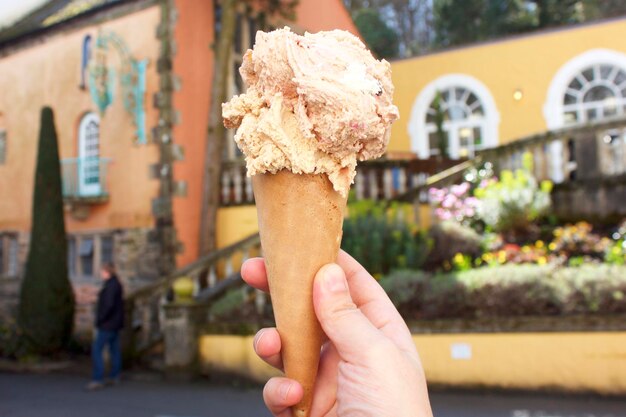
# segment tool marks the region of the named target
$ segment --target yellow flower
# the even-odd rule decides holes
[[[547,258],[544,256],[542,256],[537,259],[537,264],[540,265],[545,265],[547,262]]]
[[[541,240],[539,240],[535,242],[535,246],[539,249],[543,248],[544,246],[544,242]]]
[[[551,251],[552,251],[556,250],[557,246],[556,243],[552,242],[548,245],[548,249]]]
[[[502,250],[498,252],[498,261],[499,263],[503,263],[506,262],[506,252]]]
[[[521,250],[523,253],[527,253],[531,252],[531,250],[529,246],[528,245],[524,245],[521,249]]]
[[[454,255],[453,262],[458,264],[459,263],[463,262],[464,259],[463,254],[459,253],[457,253]]]

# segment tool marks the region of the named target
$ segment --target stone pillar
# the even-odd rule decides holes
[[[188,379],[194,377],[198,372],[197,361],[198,363],[198,334],[199,326],[202,321],[202,313],[206,311],[206,306],[189,301],[190,302],[174,302],[164,306],[164,326],[163,324],[165,370],[168,375]]]

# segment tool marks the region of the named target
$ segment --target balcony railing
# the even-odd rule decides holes
[[[408,191],[424,185],[429,176],[463,162],[462,160],[456,160],[431,158],[426,160],[419,159],[397,160],[378,160],[362,162],[358,164],[355,182],[352,189],[357,200],[367,199],[380,200],[391,200],[403,195]],[[227,206],[253,204],[254,200],[251,178],[246,176],[246,168],[244,160],[226,161],[222,172],[221,185],[221,206]]]
[[[62,174],[62,184],[63,196],[65,200],[97,203],[108,200],[107,175],[107,170],[110,159],[106,158],[92,157],[85,157],[81,158],[70,158],[61,160]]]

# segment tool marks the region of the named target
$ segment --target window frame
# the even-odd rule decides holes
[[[0,277],[7,278],[15,278],[19,276],[20,272],[19,249],[19,241],[18,234],[14,232],[0,232],[0,245],[1,249],[0,254]]]
[[[548,91],[546,100],[543,109],[544,118],[549,130],[556,130],[568,125],[584,124],[586,122],[578,120],[576,123],[567,123],[564,100],[569,87],[576,77],[591,67],[596,65],[599,67],[603,65],[617,67],[626,73],[626,54],[614,50],[601,48],[596,48],[587,51],[574,57],[561,66],[552,79]],[[586,107],[589,109],[592,105]]]
[[[469,118],[464,119],[470,128],[480,124],[482,135],[480,149],[498,146],[498,129],[500,118],[494,98],[486,86],[479,80],[469,75],[453,73],[445,75],[434,80],[424,87],[415,99],[407,127],[411,143],[411,150],[417,154],[419,158],[427,159],[438,153],[430,149],[429,135],[433,130],[433,123],[426,123],[427,115],[438,92],[442,92],[455,87],[469,91],[469,95],[473,94],[483,110],[483,115],[479,124],[476,120],[469,123]],[[450,140],[450,134],[448,133],[449,141],[448,146],[450,159],[456,159],[465,155],[460,155],[459,139]],[[444,122],[444,130],[447,126],[458,133],[458,128],[465,125],[453,121]],[[470,153],[479,148],[475,147]]]
[[[474,157],[476,151],[486,148],[483,138],[487,129],[485,117],[485,112],[483,104],[479,97],[469,89],[463,86],[456,85],[452,85],[443,90],[437,92],[442,96],[441,111],[445,113],[449,112],[452,107],[462,107],[465,118],[459,119],[453,119],[450,117],[443,122],[442,126],[447,138],[447,143],[448,155],[452,157]],[[467,152],[466,155],[461,151],[463,147],[461,143],[460,130],[468,128],[472,130],[472,138],[474,129],[478,128],[481,133],[481,143],[477,146],[474,139],[472,146],[465,147]],[[432,148],[430,144],[430,135],[438,131],[435,123],[428,121],[428,115],[435,110],[433,106],[436,98],[434,98],[429,107],[425,115],[426,119],[425,128],[429,143],[428,143],[430,155],[440,155],[439,148]],[[461,99],[457,98],[457,90],[462,90]],[[476,100],[468,105],[468,100],[473,96]],[[477,110],[481,111],[483,115],[474,115]],[[448,92],[446,100],[444,92]]]
[[[68,271],[73,281],[93,281],[98,279],[98,274],[103,263],[102,254],[103,256],[103,243],[104,239],[111,239],[111,262],[115,262],[115,233],[112,231],[99,231],[97,232],[84,232],[68,234],[68,251],[67,255],[68,259]],[[81,247],[83,240],[92,239],[91,254],[91,263],[92,275],[85,275],[83,271],[83,255],[81,255]],[[73,250],[72,247],[72,239],[73,241]]]

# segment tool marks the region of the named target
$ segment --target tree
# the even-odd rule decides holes
[[[398,41],[399,57],[413,56],[430,49],[434,35],[432,25],[432,0],[344,0],[344,4],[355,20],[363,9],[371,9],[378,12],[381,20],[397,35]],[[359,28],[365,39],[366,34]]]
[[[442,108],[441,103],[442,97],[440,91],[437,91],[434,98],[432,106],[435,112],[434,117],[434,121],[436,128],[437,148],[439,149],[439,153],[440,159],[448,159],[448,139],[446,131],[444,129],[445,113]]]
[[[213,73],[208,126],[206,140],[206,149],[204,161],[199,256],[206,254],[216,249],[216,233],[217,213],[219,208],[221,187],[220,182],[222,172],[224,147],[226,137],[221,114],[222,109],[221,104],[227,101],[228,81],[230,66],[230,55],[232,51],[235,37],[238,7],[242,5],[246,10],[241,13],[248,13],[253,5],[261,28],[267,28],[268,20],[277,15],[288,20],[293,20],[295,8],[299,0],[222,0],[220,4],[220,18],[219,25],[216,31],[215,63]]]
[[[483,25],[482,21],[484,8],[484,0],[434,0],[434,23],[436,34],[436,44],[443,46],[452,46],[475,41],[482,39],[481,29]]]
[[[590,20],[620,16],[626,14],[626,2],[623,0],[582,0],[583,7],[582,5],[585,20]]]
[[[220,196],[220,183],[225,135],[225,129],[222,122],[221,111],[221,104],[227,101],[227,93],[230,56],[234,41],[236,21],[236,0],[222,0],[221,5],[220,31],[215,52],[215,62],[214,66],[209,115],[209,123],[207,131],[206,148],[204,168],[203,194],[201,218],[199,257],[216,249],[216,234],[217,212],[219,208]]]
[[[513,33],[517,33],[529,30],[534,27],[532,11],[523,0],[434,0],[434,22],[436,34],[436,42],[442,46],[451,46],[490,39]]]
[[[529,2],[535,4],[537,9],[536,14],[538,18],[536,28],[543,28],[560,26],[579,22],[585,20],[581,12],[581,0],[534,0]]]
[[[51,354],[67,346],[72,334],[74,313],[74,301],[73,290],[68,278],[67,255],[67,243],[65,230],[60,167],[57,138],[52,111],[48,106],[42,109],[34,187],[32,215],[32,229],[24,279],[21,286],[18,319],[24,346],[30,352],[40,354]]]
[[[387,59],[396,57],[398,53],[398,36],[381,18],[379,13],[375,10],[371,9],[362,9],[355,14],[354,22],[362,35],[366,43],[377,57]]]
[[[382,12],[398,35],[400,43],[400,55],[406,57],[415,55],[429,50],[432,46],[434,38],[432,0],[378,0]]]

